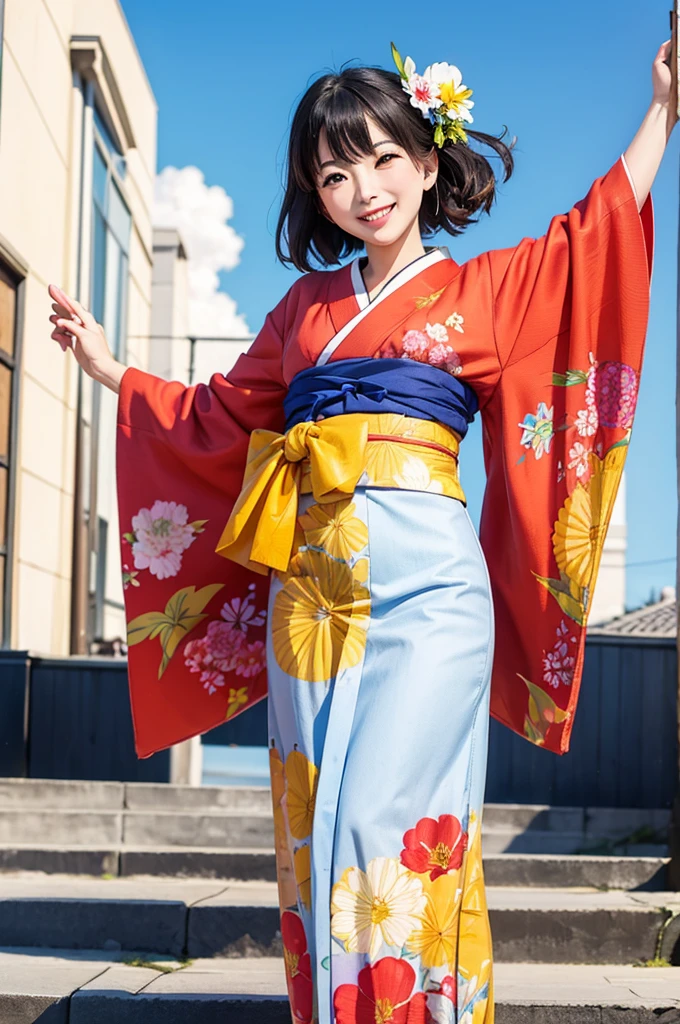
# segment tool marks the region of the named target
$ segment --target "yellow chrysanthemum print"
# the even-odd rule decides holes
[[[347,564],[331,558],[323,552],[307,549],[298,553],[292,560],[283,587],[275,599],[272,617],[272,643],[278,665],[289,676],[309,682],[322,682],[335,676],[341,669],[358,665],[363,656],[370,613],[370,593],[355,577]]]
[[[311,850],[308,844],[297,849],[294,854],[294,861],[295,877],[301,902],[308,910],[311,905]]]
[[[269,752],[272,802],[273,810],[277,876],[280,906],[282,910],[297,904],[297,889],[294,875],[293,860],[288,842],[287,831],[283,808],[281,803],[285,790],[285,782],[284,765],[280,753],[275,747],[271,747]]]
[[[462,868],[464,880],[460,914],[458,971],[465,984],[459,990],[459,1007],[463,1020],[467,1018],[466,1010],[472,1004],[474,1008],[470,1019],[484,1021],[487,1015],[487,1008],[493,1005],[492,948],[484,885],[480,821],[471,815],[468,829],[469,845]],[[488,986],[487,998],[479,999],[479,994]]]
[[[318,770],[314,764],[308,760],[301,751],[295,750],[289,753],[285,762],[286,796],[289,829],[294,838],[300,840],[306,839],[312,832],[314,809],[318,779]]]
[[[350,498],[345,500],[325,505],[314,504],[297,520],[304,531],[306,544],[322,548],[333,557],[347,561],[354,555],[362,551],[368,542],[368,527],[355,515],[356,507]]]
[[[427,903],[420,919],[420,927],[412,933],[406,944],[409,951],[420,956],[422,966],[426,968],[441,967],[445,966],[450,972],[454,971],[457,959],[459,924],[459,916],[461,901],[461,871],[457,870],[449,874],[442,875],[432,881],[426,876],[421,876],[424,890],[427,896]]]
[[[553,534],[553,547],[557,564],[567,577],[582,588],[589,586],[599,565],[606,529],[608,525],[627,452],[627,445],[618,445],[608,450],[603,460],[590,452],[592,474],[586,486],[578,482],[560,510]]]
[[[346,952],[367,952],[372,960],[377,956],[382,943],[401,949],[412,932],[420,927],[420,915],[425,908],[426,898],[420,878],[401,865],[397,859],[380,857],[370,861],[365,872],[356,866],[348,868],[333,888],[331,904],[331,933],[343,942]]]
[[[371,485],[387,487],[395,485],[395,478],[399,476],[405,468],[405,464],[411,453],[407,445],[399,442],[382,441],[378,443],[368,443],[366,451],[366,472]]]

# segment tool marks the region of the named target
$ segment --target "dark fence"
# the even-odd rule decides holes
[[[566,806],[596,806],[646,808],[670,807],[676,793],[678,774],[677,657],[675,641],[590,636],[587,641],[584,677],[569,754],[560,757],[536,747],[492,720],[486,798],[488,802],[539,803]],[[104,658],[43,658],[20,652],[0,652],[0,776],[131,781],[169,781],[170,757],[168,750],[141,761],[135,757],[125,659]],[[249,711],[203,736],[204,744],[263,746],[267,745],[266,700]]]
[[[0,776],[54,779],[75,779],[156,782],[167,782],[170,777],[170,751],[164,751],[143,760],[137,758],[134,749],[132,722],[128,694],[126,659],[79,657],[59,659],[34,656],[26,652],[0,651]]]
[[[675,639],[634,639],[593,635],[587,639],[584,674],[569,754],[559,756],[534,746],[495,721],[491,720],[486,796],[487,802],[530,803],[584,807],[670,808],[677,791],[678,771],[677,657]],[[265,700],[245,714],[203,736],[207,744],[265,745],[267,741]]]

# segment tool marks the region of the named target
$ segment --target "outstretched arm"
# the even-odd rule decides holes
[[[652,71],[653,89],[652,101],[640,127],[625,153],[624,158],[636,192],[639,211],[643,207],[659,168],[669,138],[676,119],[675,112],[670,110],[671,70],[667,62],[671,53],[671,44],[668,40],[660,48],[655,58]]]

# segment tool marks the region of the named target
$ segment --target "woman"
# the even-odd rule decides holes
[[[84,308],[52,285],[54,337],[94,379],[119,393],[118,476],[133,713],[140,757],[210,728],[269,694],[270,751],[283,941],[293,1020],[299,1024],[493,1021],[492,958],[481,863],[481,823],[489,712],[531,741],[563,753],[568,747],[581,673],[588,605],[630,437],[647,322],[653,238],[650,190],[668,137],[670,79],[664,43],[653,64],[653,100],[628,150],[569,213],[554,217],[545,236],[458,265],[444,248],[425,250],[422,239],[439,228],[455,235],[494,200],[494,171],[469,143],[472,102],[457,67],[434,63],[421,75],[393,49],[398,74],[363,67],[320,78],[304,95],[291,126],[287,187],[277,233],[278,256],[303,271],[230,374],[188,389],[113,361],[101,328]],[[487,488],[478,543],[458,475],[459,445],[478,409],[483,422]],[[514,160],[501,138],[470,132],[502,158],[507,181]],[[367,254],[335,270],[317,270],[361,250]]]

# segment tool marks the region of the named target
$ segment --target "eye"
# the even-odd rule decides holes
[[[378,167],[386,161],[390,161],[394,159],[398,159],[400,154],[394,153],[386,153],[381,156],[377,162]]]
[[[344,176],[338,172],[333,172],[326,177],[322,184],[322,188],[330,184],[336,184],[340,181],[344,180]]]

